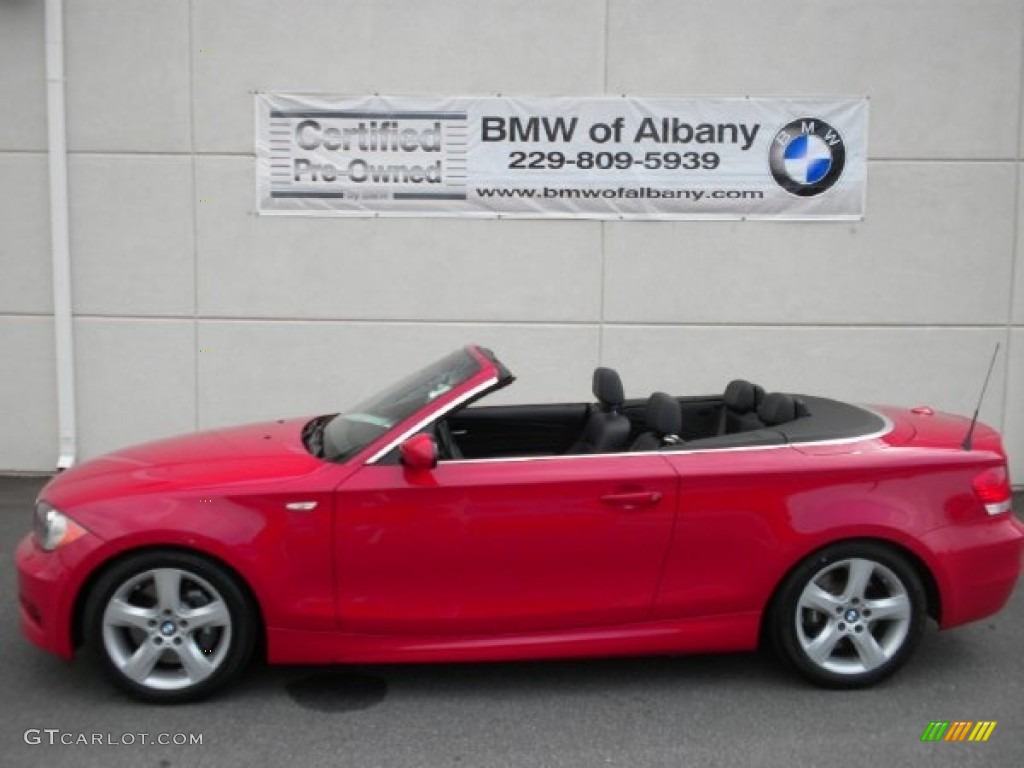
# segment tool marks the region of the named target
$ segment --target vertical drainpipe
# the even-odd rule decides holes
[[[62,0],[45,0],[45,32],[49,176],[56,368],[59,443],[58,470],[67,469],[75,463],[77,450],[71,286],[71,274],[68,217],[67,156],[65,113],[65,87]]]

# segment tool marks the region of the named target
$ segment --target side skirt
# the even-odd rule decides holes
[[[617,656],[667,655],[689,653],[743,651],[756,649],[761,615],[758,611],[692,619],[540,633],[490,636],[390,635],[360,635],[337,632],[300,631],[277,628],[268,628],[268,662],[278,664],[394,663],[502,661]]]

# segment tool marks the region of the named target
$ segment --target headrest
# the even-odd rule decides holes
[[[764,397],[764,392],[763,388],[745,380],[737,379],[728,383],[723,396],[723,403],[730,410],[737,413],[748,413],[757,409]]]
[[[649,397],[646,408],[646,423],[649,430],[661,435],[679,435],[682,425],[682,417],[679,403],[671,396],[662,392],[655,392]]]
[[[593,393],[597,400],[603,405],[614,408],[621,407],[625,400],[623,386],[618,373],[614,369],[599,367],[594,370],[593,379]]]
[[[770,393],[765,396],[757,411],[758,416],[766,426],[774,426],[792,421],[798,417],[797,401],[792,396],[782,393]]]

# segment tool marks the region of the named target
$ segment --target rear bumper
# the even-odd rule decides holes
[[[936,555],[935,573],[940,591],[940,626],[945,629],[987,617],[999,611],[1007,602],[1020,576],[1024,554],[1024,525],[1010,512],[996,519],[984,520],[968,525],[947,526],[927,534],[923,540],[928,549]]]
[[[44,552],[36,544],[30,533],[22,539],[16,551],[15,558],[18,577],[18,597],[21,629],[26,638],[39,647],[67,659],[73,657],[72,618],[74,599],[81,581],[80,565],[83,556],[101,544],[101,540],[88,533],[64,549],[54,552]]]

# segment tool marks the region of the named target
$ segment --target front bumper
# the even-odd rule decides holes
[[[1009,599],[1021,573],[1024,554],[1024,524],[1011,512],[994,519],[983,520],[967,525],[954,525],[935,530],[923,537],[924,544],[936,555],[936,573],[940,594],[940,626],[945,629],[987,617],[999,611]]]
[[[24,635],[38,647],[67,659],[73,657],[74,647],[72,633],[73,610],[75,597],[84,579],[83,566],[88,554],[100,546],[101,540],[88,533],[72,543],[53,552],[45,552],[39,548],[31,534],[26,535],[18,545],[15,556],[18,579],[18,594],[21,629]]]

